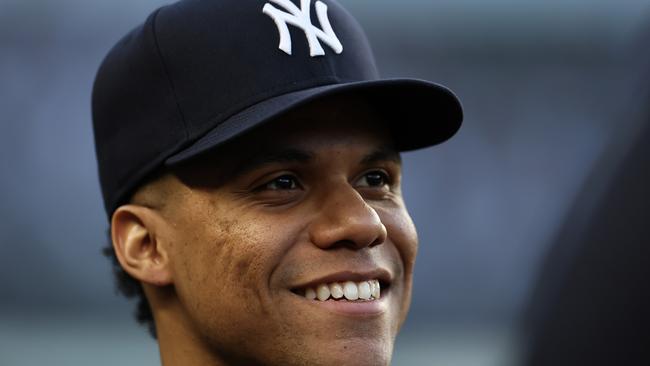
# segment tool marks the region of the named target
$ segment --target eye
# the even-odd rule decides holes
[[[372,188],[374,187],[381,188],[389,184],[389,180],[388,176],[385,172],[381,171],[371,171],[364,174],[357,182],[357,187],[368,187]]]
[[[273,190],[293,190],[298,188],[298,184],[296,178],[290,175],[282,175],[272,180],[261,187],[262,189]]]

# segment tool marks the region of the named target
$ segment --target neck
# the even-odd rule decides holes
[[[209,366],[225,366],[226,364],[210,346],[192,324],[187,314],[175,296],[171,296],[164,299],[158,294],[151,296],[147,295],[151,304],[155,321],[161,361],[162,366],[204,365]],[[144,293],[151,293],[146,289]]]

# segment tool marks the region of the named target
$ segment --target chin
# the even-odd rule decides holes
[[[317,344],[305,348],[310,350],[303,353],[304,360],[298,364],[313,365],[328,365],[343,366],[347,365],[362,366],[389,366],[391,360],[393,348],[393,337],[365,337],[345,338],[335,332],[334,331],[335,339],[321,341]]]
[[[313,332],[309,335],[297,338],[295,333],[292,341],[279,339],[273,344],[267,344],[255,358],[262,360],[259,364],[270,365],[297,366],[301,365],[320,366],[389,366],[392,357],[394,341],[394,337],[387,333],[378,335],[369,333],[365,336],[356,334],[352,337],[349,330],[322,329],[321,332]],[[258,364],[257,362],[244,363],[247,364]]]
[[[280,361],[277,365],[284,365],[337,366],[389,366],[392,354],[392,349],[377,349],[373,347],[362,346],[358,346],[354,344],[349,344],[345,346],[338,348],[326,350],[321,350],[317,354],[311,353],[309,356],[306,351],[298,355],[293,356],[291,361]]]
[[[382,342],[359,339],[361,340],[347,341],[342,344],[342,350],[339,346],[339,356],[333,359],[331,365],[339,365],[372,366],[389,365],[391,360],[393,347],[393,342]]]

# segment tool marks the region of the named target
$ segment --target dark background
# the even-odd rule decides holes
[[[590,181],[610,174],[599,162],[608,157],[621,156],[639,129],[637,115],[644,63],[639,56],[639,36],[650,13],[650,2],[638,0],[617,1],[573,0],[569,1],[461,0],[429,1],[404,0],[342,1],[364,26],[373,45],[382,75],[418,77],[444,83],[459,95],[466,109],[465,123],[458,135],[446,144],[405,155],[405,195],[421,237],[411,316],[396,346],[395,365],[505,365],[515,362],[520,347],[516,330],[518,316],[528,304],[541,263],[580,192]],[[90,117],[90,93],[95,71],[110,46],[165,1],[0,0],[0,237],[0,365],[72,365],[157,364],[157,347],[130,317],[134,306],[115,294],[108,261],[100,255],[107,225],[99,193]]]

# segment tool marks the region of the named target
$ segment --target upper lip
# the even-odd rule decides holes
[[[336,282],[340,282],[351,281],[358,282],[376,279],[388,286],[392,280],[392,274],[387,270],[383,268],[374,268],[376,269],[362,270],[345,270],[332,273],[300,283],[300,284],[291,287],[292,289],[309,288],[309,287],[314,288],[320,284],[326,284]]]

